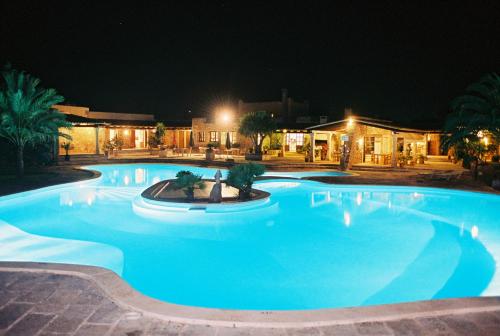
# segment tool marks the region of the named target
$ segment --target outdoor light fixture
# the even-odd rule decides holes
[[[350,118],[349,116],[347,126],[349,128],[353,126],[354,124],[354,120],[351,116]]]

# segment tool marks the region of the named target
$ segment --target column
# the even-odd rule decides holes
[[[331,161],[332,146],[331,139],[331,132],[327,132],[327,137],[328,135],[327,142],[328,149],[327,152],[327,160],[330,161]]]
[[[99,125],[96,125],[95,130],[95,140],[96,144],[95,145],[95,154],[99,155],[100,154],[99,143]]]
[[[285,156],[286,140],[286,133],[282,132],[281,135],[281,154],[284,158]]]
[[[393,132],[392,137],[392,150],[391,161],[391,165],[392,167],[396,167],[397,165],[397,133],[395,132]]]
[[[428,138],[429,136],[427,132],[425,135],[424,133],[424,151],[423,155],[426,156],[427,156],[428,152]]]
[[[311,146],[310,155],[310,162],[315,162],[315,142],[314,131],[311,132],[310,141]]]

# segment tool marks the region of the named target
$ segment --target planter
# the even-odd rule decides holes
[[[246,155],[245,153],[245,160],[252,161],[266,161],[271,159],[271,155],[263,154],[251,154],[247,153]]]
[[[205,154],[205,157],[207,161],[211,161],[215,160],[215,153],[212,149],[212,151],[208,151],[208,149]]]
[[[165,150],[159,150],[158,154],[160,158],[164,158],[168,157],[168,153],[167,150],[163,149]]]

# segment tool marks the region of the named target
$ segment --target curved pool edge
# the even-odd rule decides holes
[[[171,322],[221,327],[287,328],[322,327],[367,322],[382,322],[398,320],[496,311],[500,310],[500,296],[437,300],[348,308],[288,311],[265,311],[217,309],[178,305],[160,301],[144,295],[130,287],[125,281],[112,271],[100,267],[66,264],[26,262],[0,262],[0,272],[23,272],[48,273],[74,276],[91,281],[101,289],[108,298],[123,308],[134,310],[140,312],[145,316]]]

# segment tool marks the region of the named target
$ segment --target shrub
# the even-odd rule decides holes
[[[264,174],[266,168],[262,165],[253,163],[248,163],[235,166],[230,169],[226,182],[226,184],[235,188],[239,189],[239,199],[243,200],[251,198],[251,193],[252,187],[255,177],[259,176]]]
[[[176,180],[174,181],[173,188],[177,190],[182,189],[186,196],[189,201],[194,201],[194,190],[197,189],[203,190],[206,186],[204,182],[201,175],[196,175],[189,171],[181,170],[176,175]]]

